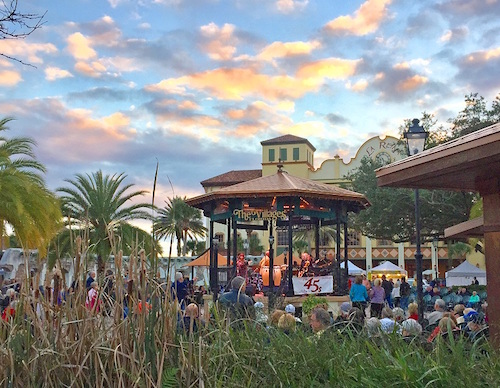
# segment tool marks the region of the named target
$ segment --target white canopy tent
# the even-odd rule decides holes
[[[455,268],[445,273],[446,283],[446,287],[457,286],[467,286],[472,284],[475,276],[478,281],[480,285],[486,285],[486,271],[480,269],[475,266],[466,260],[464,262]]]
[[[373,268],[369,272],[369,278],[371,279],[385,275],[389,278],[399,278],[402,276],[407,276],[407,271],[390,262],[391,261],[386,261]]]
[[[347,263],[348,271],[348,275],[352,276],[361,275],[365,273],[365,271],[354,264],[350,261],[348,259]],[[344,261],[343,263],[342,261],[340,265],[341,269],[345,268]]]

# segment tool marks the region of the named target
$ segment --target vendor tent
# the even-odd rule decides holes
[[[478,281],[480,285],[486,285],[486,271],[480,269],[475,266],[466,260],[464,262],[455,268],[445,273],[446,283],[446,287],[457,286],[467,286],[472,284],[475,276]]]
[[[394,278],[394,277],[398,278],[402,276],[407,276],[407,271],[388,261],[386,261],[381,264],[373,268],[369,271],[371,278],[377,277],[381,277],[383,275]]]
[[[210,265],[210,249],[207,249],[206,251],[197,258],[185,265],[186,267],[203,266],[209,267]],[[226,257],[218,253],[218,267],[227,266],[227,261]]]
[[[361,275],[365,273],[365,271],[361,268],[358,267],[350,261],[348,259],[347,263],[348,269],[348,275],[352,276]],[[341,268],[345,268],[344,262],[341,262],[340,266]]]

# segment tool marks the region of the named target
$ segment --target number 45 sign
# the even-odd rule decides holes
[[[329,293],[333,292],[333,276],[320,276],[316,277],[296,277],[292,278],[294,290],[295,295],[311,294],[324,293]]]

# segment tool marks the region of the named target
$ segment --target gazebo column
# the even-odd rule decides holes
[[[344,223],[344,269],[342,279],[343,279],[342,286],[342,290],[346,296],[349,292],[348,285],[348,277],[349,279],[348,270],[348,229],[347,218],[346,216],[346,220]]]
[[[339,296],[341,290],[340,273],[341,248],[340,239],[341,241],[341,225],[339,212],[337,210],[336,221],[336,257],[334,269],[334,278],[335,282],[334,293]],[[338,210],[340,207],[338,205]]]
[[[490,330],[490,337],[492,345],[496,348],[500,348],[500,297],[498,297],[500,288],[500,222],[500,195],[499,191],[500,187],[498,177],[487,181],[481,182],[480,191],[483,198],[483,207],[484,227],[485,255],[487,279],[488,307],[487,311]]]
[[[233,232],[233,266],[231,274],[231,278],[232,278],[236,277],[237,269],[237,253],[238,255],[237,249],[238,229],[237,221],[234,215],[232,216]],[[228,262],[230,263],[229,251],[228,254]]]
[[[289,220],[288,221],[288,246],[289,250],[288,271],[288,290],[287,294],[288,296],[292,296],[294,295],[293,288],[293,279],[292,281],[293,275],[293,237],[292,233],[293,225],[293,212],[291,209],[288,216]]]

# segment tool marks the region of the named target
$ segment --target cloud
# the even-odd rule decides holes
[[[315,50],[321,47],[321,42],[316,40],[306,42],[301,41],[291,42],[274,42],[263,49],[261,51],[257,56],[257,59],[267,61],[272,61],[277,58],[286,58],[296,56],[304,55],[308,55]]]
[[[87,60],[95,58],[97,55],[96,51],[91,47],[91,40],[89,39],[79,32],[70,35],[67,39],[67,48],[71,55],[77,60]]]
[[[89,77],[95,78],[99,78],[106,70],[106,69],[100,62],[96,61],[94,61],[90,63],[80,61],[75,64],[75,70],[80,73]]]
[[[316,84],[314,83],[319,83],[324,79],[344,79],[355,74],[356,68],[360,62],[360,60],[351,60],[336,58],[329,58],[307,63],[301,66],[297,73],[298,78],[305,80],[309,83]]]
[[[469,34],[469,30],[468,28],[464,26],[465,27],[460,27],[445,31],[445,33],[441,36],[439,40],[444,43],[456,43],[461,42],[465,40]]]
[[[309,0],[277,0],[276,3],[276,7],[278,11],[284,14],[289,14],[297,11],[301,11],[305,9],[307,6],[309,2]]]
[[[250,96],[262,98],[274,101],[282,99],[294,99],[302,96],[306,93],[315,90],[318,86],[318,82],[304,81],[287,75],[271,76],[257,73],[254,69],[248,68],[243,69],[239,68],[221,68],[174,79],[164,80],[155,85],[147,85],[146,90],[150,91],[172,93],[173,91],[184,92],[186,87],[204,92],[219,99],[238,101]],[[313,75],[308,73],[306,68],[305,74]]]
[[[219,28],[214,22],[200,27],[200,31],[203,39],[202,45],[202,50],[208,54],[211,59],[219,61],[226,61],[232,59],[237,50],[236,46],[238,39],[234,36],[235,26],[231,24],[224,24],[222,28]]]
[[[45,70],[46,80],[50,81],[54,81],[58,79],[70,77],[74,77],[73,76],[69,71],[55,67],[47,67]]]
[[[346,84],[346,88],[355,92],[361,92],[365,90],[366,90],[369,85],[368,80],[364,79],[361,79],[352,84],[349,80]]]
[[[17,85],[18,83],[22,81],[22,78],[19,72],[12,70],[0,70],[0,86],[4,86],[9,87]]]
[[[326,115],[326,120],[330,123],[334,125],[341,124],[345,124],[349,123],[349,120],[345,117],[339,114],[334,113],[330,113]]]
[[[391,4],[392,0],[368,0],[361,5],[359,9],[355,11],[354,16],[347,15],[338,17],[326,24],[325,29],[328,32],[333,33],[350,34],[360,36],[366,35],[375,32],[379,28],[381,23],[387,18],[388,14],[387,7]]]
[[[40,54],[53,54],[58,51],[57,47],[51,43],[29,43],[28,41],[20,39],[0,39],[0,52],[5,55],[11,57],[26,61],[29,63],[34,65],[43,63],[43,60]]]
[[[500,47],[478,51],[470,53],[458,59],[456,63],[457,63],[459,70],[455,78],[457,82],[467,85],[470,91],[481,91],[482,96],[487,92],[495,92],[496,95],[500,86],[500,80],[496,77],[492,77],[492,74],[496,74],[500,65]]]

